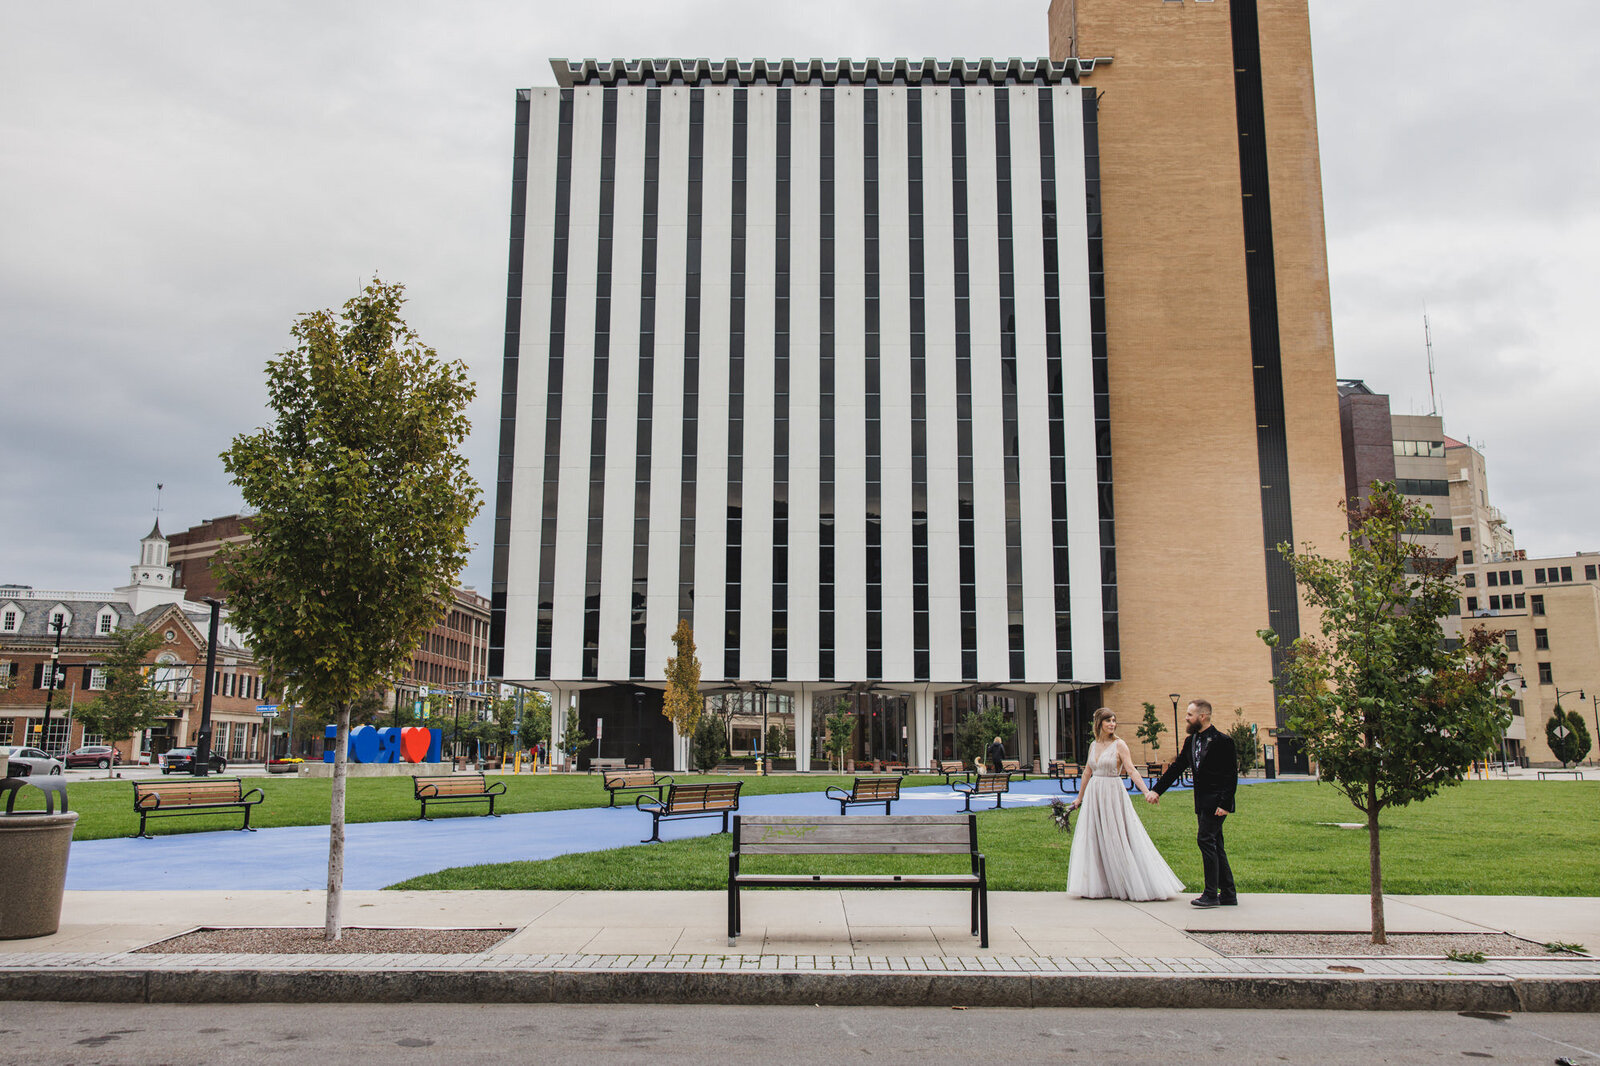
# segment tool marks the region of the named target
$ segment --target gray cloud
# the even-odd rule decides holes
[[[470,451],[477,480],[492,494],[502,329],[514,89],[552,83],[548,56],[1039,55],[1047,50],[1045,3],[612,3],[589,5],[478,3],[7,4],[0,45],[0,382],[0,458],[10,476],[12,521],[0,543],[0,581],[92,588],[122,580],[163,481],[164,525],[173,530],[241,506],[216,457],[232,437],[265,421],[263,362],[285,347],[295,314],[344,302],[374,273],[409,285],[408,320],[440,353],[466,361],[479,384]],[[1595,288],[1596,148],[1581,95],[1598,16],[1574,0],[1544,3],[1507,38],[1505,8],[1481,0],[1341,0],[1313,10],[1339,371],[1393,394],[1396,410],[1427,409],[1420,317],[1425,302],[1433,321],[1450,432],[1486,441],[1494,492],[1529,549],[1556,552],[1591,545],[1600,510],[1591,482],[1596,453],[1587,406],[1599,390],[1584,313]],[[489,523],[485,510],[466,580],[487,588]]]

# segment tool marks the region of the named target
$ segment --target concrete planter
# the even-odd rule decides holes
[[[266,768],[268,773],[275,774],[298,773],[298,770],[302,763],[278,763],[268,762]]]
[[[52,814],[35,813],[0,816],[0,854],[7,858],[0,866],[0,939],[15,939],[45,936],[55,933],[59,926],[70,845],[78,816],[75,811]]]

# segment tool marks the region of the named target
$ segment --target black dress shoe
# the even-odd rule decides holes
[[[1203,895],[1190,901],[1192,906],[1203,908],[1213,908],[1221,905],[1220,901],[1215,897]]]

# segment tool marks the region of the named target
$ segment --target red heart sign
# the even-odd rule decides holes
[[[400,747],[403,760],[412,763],[423,763],[431,745],[431,731],[423,727],[404,727],[401,731],[401,740]]]

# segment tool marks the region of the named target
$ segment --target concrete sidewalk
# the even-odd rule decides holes
[[[349,926],[503,927],[515,932],[486,952],[456,955],[193,955],[130,953],[132,949],[199,926],[321,925],[324,899],[314,892],[69,892],[60,932],[37,940],[0,942],[0,998],[138,1001],[517,1001],[1081,1005],[1493,1010],[1600,1010],[1600,959],[1553,956],[1492,958],[1481,964],[1417,958],[1226,958],[1185,934],[1191,931],[1365,931],[1368,919],[1365,895],[1259,895],[1243,897],[1239,907],[1199,912],[1180,900],[1149,903],[1077,900],[1056,893],[991,893],[991,949],[981,951],[967,931],[966,896],[954,892],[778,890],[746,893],[740,944],[727,946],[725,893],[717,892],[346,892],[345,919]],[[1600,945],[1600,906],[1593,898],[1391,897],[1385,906],[1391,932],[1508,932],[1533,941]]]

